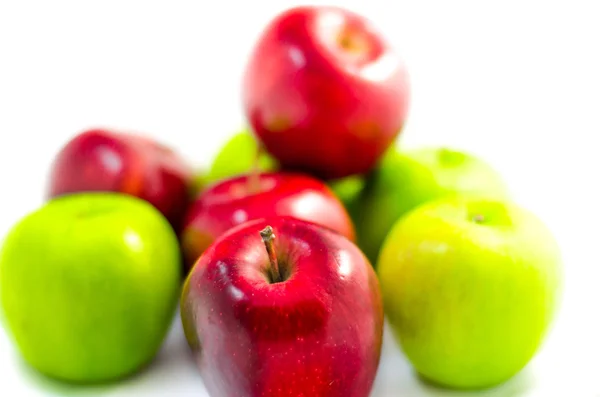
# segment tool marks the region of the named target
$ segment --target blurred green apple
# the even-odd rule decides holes
[[[256,161],[256,157],[259,149],[257,141],[250,131],[246,129],[232,136],[225,144],[216,155],[208,172],[204,179],[204,184],[208,185],[220,180],[229,178],[249,172],[253,167]],[[275,171],[278,167],[276,160],[267,153],[263,151],[259,156],[258,161],[259,171]]]
[[[359,203],[360,196],[365,185],[365,177],[358,175],[348,177],[328,182],[329,187],[342,203],[348,212],[354,223],[359,210]]]
[[[385,310],[396,338],[417,372],[430,381],[443,386],[465,389],[487,388],[504,382],[520,371],[536,353],[555,315],[562,289],[562,268],[559,249],[551,233],[536,216],[513,203],[489,199],[443,198],[419,206],[396,223],[384,243],[378,265],[378,273],[384,298]]]
[[[207,173],[202,169],[195,171],[190,188],[190,198],[194,199],[206,188],[207,184]]]
[[[135,197],[114,193],[79,193],[55,198],[23,218],[10,230],[0,252],[0,299],[8,332],[25,361],[42,373],[68,382],[93,383],[112,380],[132,374],[153,359],[159,349],[173,319],[180,290],[181,268],[177,239],[167,220],[151,205]]]
[[[199,191],[199,187],[206,186],[215,182],[250,172],[256,161],[256,155],[258,148],[257,140],[248,129],[244,129],[231,137],[224,145],[217,154],[207,174],[198,174],[196,181],[197,191]],[[358,205],[357,200],[365,182],[364,177],[360,176],[353,176],[331,181],[328,181],[328,185],[352,215]],[[258,163],[260,171],[275,171],[279,169],[278,161],[267,153],[264,152],[259,155]]]
[[[359,248],[363,250],[372,263],[376,265],[381,245],[392,226],[401,216],[421,204],[445,196],[454,195],[473,195],[491,197],[507,197],[507,188],[500,175],[485,161],[469,153],[442,147],[425,147],[406,150],[397,149],[388,151],[382,159],[376,169],[368,176],[358,204],[359,210],[354,213]]]

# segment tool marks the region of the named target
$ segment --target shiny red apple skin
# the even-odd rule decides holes
[[[369,20],[351,11],[337,7],[317,6],[300,6],[288,10],[275,17],[263,31],[253,49],[246,67],[243,83],[243,104],[246,116],[254,132],[266,148],[285,168],[304,171],[325,179],[332,179],[368,172],[401,132],[407,117],[410,97],[409,78],[405,65],[398,54]],[[343,49],[339,33],[353,41],[354,50]]]
[[[326,184],[306,174],[291,172],[268,172],[258,174],[257,190],[252,192],[252,175],[243,175],[224,180],[206,188],[191,205],[185,217],[182,239],[183,252],[189,269],[208,246],[221,235],[234,226],[255,219],[274,216],[290,216],[322,225],[342,234],[354,242],[355,236],[353,223],[343,205]]]
[[[211,397],[286,397],[368,397],[380,362],[382,337],[383,313],[379,284],[370,263],[358,248],[348,239],[321,226],[287,217],[257,220],[235,227],[219,238],[201,257],[186,280],[181,301],[182,324],[205,385]],[[280,266],[289,268],[289,279],[279,283],[269,283],[266,271],[269,261],[259,232],[268,225],[273,227]]]
[[[51,198],[66,194],[87,191],[109,191],[125,193],[146,200],[156,207],[169,221],[177,231],[180,227],[190,200],[190,186],[193,174],[191,166],[179,155],[170,148],[153,139],[137,134],[108,129],[90,129],[80,133],[67,142],[56,155],[51,166],[48,186],[47,197]]]

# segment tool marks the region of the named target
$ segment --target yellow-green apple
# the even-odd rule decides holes
[[[385,241],[377,268],[383,294],[386,314],[397,340],[418,373],[431,382],[451,388],[476,389],[491,387],[506,381],[522,370],[539,349],[556,315],[562,288],[562,267],[559,247],[551,232],[536,215],[512,202],[492,199],[454,197],[439,199],[419,206],[397,222]]]
[[[381,245],[393,224],[408,211],[425,202],[445,196],[467,195],[471,196],[506,197],[508,189],[501,175],[489,164],[481,158],[471,153],[445,147],[433,147],[432,146],[409,149],[393,149],[388,151],[376,169],[369,175],[356,205],[360,210],[353,213],[357,234],[358,245],[370,259],[372,263],[376,264]]]
[[[244,74],[242,99],[246,117],[253,131],[267,150],[287,169],[303,171],[324,179],[336,179],[369,171],[401,132],[407,117],[410,93],[407,70],[397,51],[369,19],[352,11],[337,6],[296,6],[275,16],[260,35],[251,52]]]
[[[342,235],[315,224],[287,217],[277,217],[252,221],[231,229],[219,238],[202,256],[187,278],[181,300],[181,313],[184,330],[210,397],[309,396],[348,397],[369,397],[379,363],[381,350],[383,314],[379,285],[373,268],[359,248]]]
[[[91,192],[73,194],[53,199],[21,219],[9,232],[0,251],[0,296],[5,325],[18,351],[27,363],[45,375],[65,381],[79,383],[92,383],[110,381],[132,374],[151,361],[160,347],[176,311],[181,282],[180,255],[176,235],[163,215],[147,202],[128,195],[116,193]]]

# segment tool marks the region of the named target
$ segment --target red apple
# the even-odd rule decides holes
[[[182,158],[171,149],[150,138],[130,133],[104,129],[92,129],[83,132],[71,139],[56,155],[51,168],[47,195],[49,198],[71,193],[86,191],[111,191],[124,193],[144,199],[154,205],[170,222],[178,230],[189,203],[189,193],[192,177],[192,169]]]
[[[324,6],[301,6],[283,12],[270,22],[254,47],[246,67],[243,88],[243,103],[246,115],[252,128],[265,147],[285,168],[305,171],[326,179],[338,178],[369,171],[388,147],[393,143],[405,124],[409,101],[408,76],[403,62],[391,46],[366,18],[341,8]]]
[[[206,248],[216,239],[232,227],[250,220],[273,216],[289,216],[317,223],[342,234],[351,240],[355,239],[354,228],[352,222],[342,203],[324,183],[305,174],[285,172],[270,172],[244,175],[224,180],[205,189],[191,205],[185,218],[182,239],[183,250],[187,265],[191,267]]]
[[[214,243],[202,256],[186,280],[181,301],[182,321],[187,340],[194,354],[207,390],[212,397],[242,396],[247,397],[302,397],[367,397],[370,393],[380,360],[382,338],[383,312],[378,281],[368,260],[354,244],[344,237],[318,225],[287,217],[279,217],[252,221],[231,229]]]

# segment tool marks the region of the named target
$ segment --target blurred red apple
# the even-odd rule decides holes
[[[205,385],[211,397],[279,397],[290,396],[367,397],[370,393],[380,360],[382,338],[383,312],[378,281],[368,260],[354,244],[344,237],[318,225],[286,217],[279,217],[249,222],[229,230],[204,253],[186,280],[181,301],[182,322],[187,340],[196,358]]]
[[[209,187],[199,195],[190,208],[185,218],[182,239],[184,253],[188,267],[191,267],[198,258],[214,240],[234,226],[254,219],[272,216],[289,216],[320,224],[342,234],[351,240],[355,239],[354,228],[352,222],[342,203],[324,183],[307,175],[296,173],[273,172],[238,176],[222,181]]]
[[[341,8],[320,6],[301,6],[279,14],[265,29],[252,52],[245,71],[243,90],[243,100],[246,116],[255,133],[269,152],[278,159],[284,168],[305,171],[327,180],[368,172],[403,129],[409,103],[409,88],[407,72],[398,54],[366,18]]]
[[[83,132],[71,139],[56,155],[51,168],[47,195],[50,198],[66,194],[85,191],[109,191],[125,193],[146,200],[157,208],[169,221],[174,228],[178,231],[190,200],[190,192],[192,180],[192,169],[180,156],[171,149],[153,139],[139,135],[106,129],[92,129]]]

